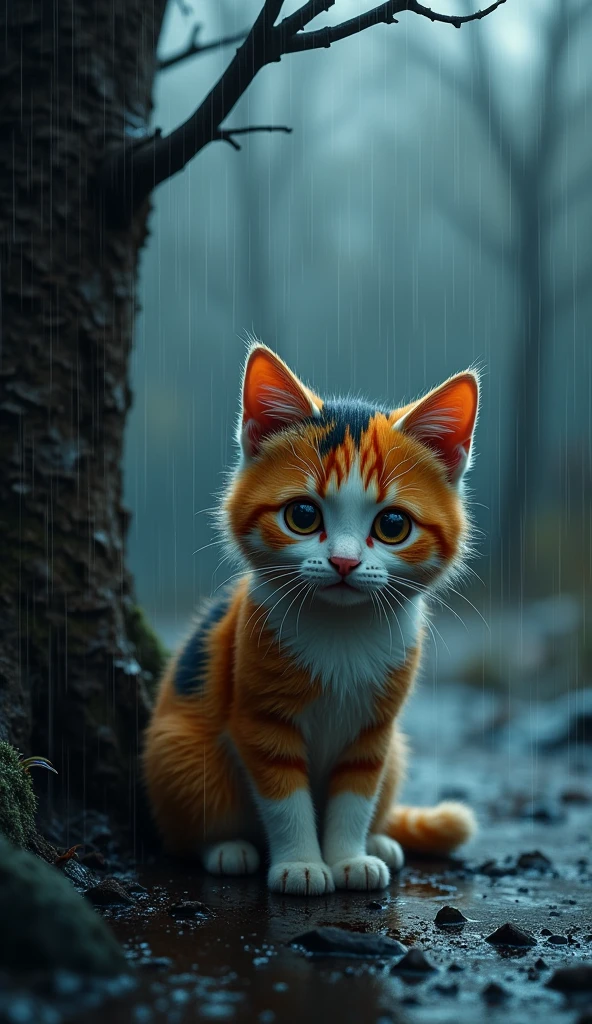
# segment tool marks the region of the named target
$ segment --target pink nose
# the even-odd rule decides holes
[[[341,576],[346,576],[355,568],[360,564],[360,561],[352,558],[332,557],[328,559]]]

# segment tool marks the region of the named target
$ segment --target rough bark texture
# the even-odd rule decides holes
[[[131,580],[125,565],[125,541],[128,515],[122,504],[122,448],[130,395],[127,366],[132,342],[138,255],[146,233],[146,208],[127,231],[105,229],[94,181],[106,151],[122,144],[123,134],[145,125],[150,111],[156,47],[166,0],[119,0],[10,0],[0,15],[0,198],[1,347],[0,355],[0,735],[22,748],[49,755],[61,774],[61,790],[124,815],[133,810],[138,732],[147,716],[146,675],[141,669],[129,628],[135,605]]]

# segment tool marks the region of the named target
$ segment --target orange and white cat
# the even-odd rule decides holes
[[[448,801],[430,809],[396,806],[395,795],[404,771],[405,743],[396,723],[419,666],[425,603],[434,588],[452,576],[466,551],[468,530],[461,483],[469,464],[479,396],[478,380],[472,370],[455,376],[421,399],[396,410],[354,400],[320,400],[267,347],[255,343],[248,355],[243,381],[239,439],[241,454],[221,506],[219,526],[243,568],[220,596],[211,600],[164,674],[146,738],[144,768],[153,811],[169,851],[199,856],[208,871],[222,876],[254,873],[265,849],[269,858],[268,885],[273,892],[315,896],[339,889],[380,890],[403,862],[402,848],[445,854],[469,838],[476,826],[470,809]]]

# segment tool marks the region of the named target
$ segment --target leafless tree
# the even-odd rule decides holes
[[[59,0],[9,0],[0,13],[0,271],[2,285],[0,387],[0,734],[25,750],[45,753],[57,764],[68,792],[128,817],[135,804],[137,743],[149,711],[146,670],[158,671],[159,653],[138,612],[125,556],[128,515],[122,504],[122,453],[125,423],[130,403],[129,363],[135,314],[138,258],[146,237],[150,195],[155,188],[180,171],[210,142],[224,141],[238,148],[244,135],[277,126],[229,127],[226,119],[261,68],[295,52],[323,48],[380,23],[393,25],[402,11],[458,27],[493,12],[502,0],[466,17],[437,14],[414,0],[389,0],[351,20],[322,28],[309,28],[310,23],[333,6],[334,0],[307,0],[291,15],[281,18],[282,0],[263,0],[260,12],[223,74],[189,119],[165,137],[148,129],[154,76],[168,61],[157,61],[157,46],[167,1]]]
[[[553,0],[545,15],[536,16],[541,50],[535,108],[524,125],[507,107],[502,88],[503,54],[497,61],[479,26],[475,28],[468,45],[469,61],[455,63],[452,58],[441,58],[435,66],[432,52],[419,41],[410,41],[410,55],[437,74],[439,83],[468,105],[481,130],[485,132],[509,191],[512,214],[510,232],[505,238],[486,212],[487,196],[481,209],[451,199],[449,191],[442,189],[437,200],[443,213],[472,246],[510,269],[519,296],[519,325],[512,352],[513,392],[507,394],[507,414],[511,429],[511,441],[502,457],[499,534],[492,545],[492,565],[501,568],[502,593],[516,595],[522,590],[526,544],[544,464],[541,458],[541,426],[544,416],[544,388],[548,373],[551,345],[561,316],[592,295],[592,253],[586,262],[557,269],[553,256],[553,233],[578,204],[592,197],[592,145],[587,134],[588,154],[579,173],[561,187],[557,187],[557,164],[567,127],[582,125],[587,111],[592,111],[592,73],[585,89],[571,96],[565,80],[569,72],[570,45],[578,38],[592,12],[592,0]]]

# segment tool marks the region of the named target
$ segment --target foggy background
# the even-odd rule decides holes
[[[194,604],[231,574],[227,566],[216,569],[220,556],[204,510],[212,506],[230,460],[246,335],[251,331],[277,351],[317,392],[351,392],[398,405],[472,364],[483,369],[483,400],[471,481],[479,554],[472,566],[482,579],[465,592],[485,618],[454,594],[450,599],[465,626],[447,612],[433,619],[444,639],[437,652],[440,671],[468,680],[504,685],[527,674],[546,692],[584,684],[591,658],[586,598],[590,576],[591,350],[588,325],[592,300],[592,16],[578,20],[578,0],[511,0],[483,22],[456,29],[402,13],[399,25],[377,27],[325,50],[293,55],[263,70],[229,119],[231,125],[286,124],[294,133],[254,135],[241,140],[242,152],[214,143],[155,194],[149,243],[143,255],[133,371],[134,403],[126,443],[126,499],[134,514],[129,543],[140,601],[168,644],[185,629]],[[538,324],[543,365],[531,365],[530,414],[535,417],[539,449],[526,477],[525,570],[510,596],[504,596],[503,543],[520,525],[503,493],[504,468],[516,442],[516,374],[524,339],[525,189],[517,186],[525,168],[538,202],[540,235],[532,238],[544,303]],[[191,114],[231,58],[232,47],[187,61],[158,75],[153,123],[167,132]],[[191,15],[170,3],[159,53],[164,57],[183,47],[195,22],[203,23],[202,42],[250,28],[260,2],[195,2]],[[366,9],[364,3],[340,0],[325,20],[341,21]],[[561,7],[575,22],[559,46],[556,14]],[[444,12],[463,12],[462,0],[441,3]],[[495,112],[500,111],[505,136],[499,135]]]

